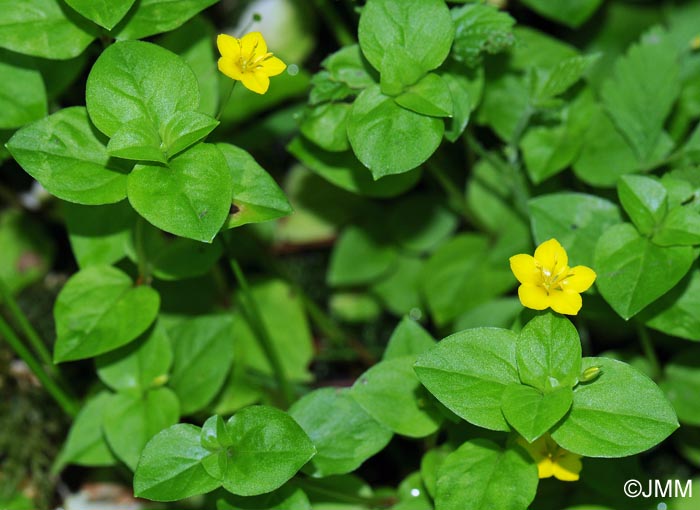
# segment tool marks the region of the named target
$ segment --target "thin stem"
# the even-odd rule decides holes
[[[447,194],[450,199],[454,202],[460,213],[467,222],[471,224],[475,224],[475,221],[471,214],[465,195],[445,172],[441,166],[432,162],[426,163],[426,166],[429,171],[435,178]]]
[[[241,301],[255,336],[271,367],[278,386],[281,392],[284,402],[287,407],[294,401],[294,390],[286,376],[278,354],[268,332],[244,274],[238,262],[235,258],[230,258],[229,261],[233,272],[241,291]]]
[[[144,229],[145,221],[140,215],[136,222],[134,232],[134,242],[137,260],[137,264],[139,275],[138,280],[138,284],[143,285],[141,284],[150,285],[150,267],[147,258],[144,243]]]
[[[644,353],[651,366],[652,372],[652,379],[657,380],[661,374],[661,367],[648,331],[644,325],[638,322],[636,326],[637,331],[641,346]]]
[[[19,338],[10,327],[3,317],[0,316],[0,333],[7,341],[10,346],[15,352],[26,364],[49,393],[68,416],[73,417],[77,414],[78,407],[76,403],[44,370],[40,363],[33,355],[30,350],[26,348]]]
[[[352,33],[348,29],[345,25],[341,17],[328,0],[315,0],[315,4],[320,11],[325,21],[328,25],[333,33],[336,40],[340,46],[345,46],[355,44],[356,40]]]
[[[231,84],[229,88],[228,93],[225,95],[225,99],[221,102],[219,106],[219,110],[215,118],[216,118],[217,122],[221,117],[232,95],[234,89],[237,82],[236,80],[231,80]]]
[[[18,305],[12,294],[2,279],[0,279],[0,296],[4,300],[8,310],[15,320],[37,354],[42,362],[52,366],[53,363],[51,355],[47,347],[34,327],[33,327],[24,313]]]

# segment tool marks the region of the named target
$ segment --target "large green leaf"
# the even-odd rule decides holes
[[[171,160],[167,166],[144,164],[137,165],[129,176],[127,185],[129,200],[135,210],[155,226],[173,234],[204,242],[211,242],[225,222],[231,205],[232,183],[227,161],[217,147],[211,144],[198,144]]]
[[[119,39],[140,39],[163,32],[167,32],[178,28],[201,11],[214,4],[218,0],[179,0],[175,3],[171,0],[140,0],[137,9],[121,23],[112,30],[111,35]]]
[[[143,450],[134,478],[134,491],[136,496],[158,501],[174,501],[209,492],[220,486],[220,481],[210,476],[200,462],[213,454],[200,445],[201,428],[188,424],[178,424],[164,430],[151,439]]]
[[[629,319],[671,289],[689,270],[694,258],[692,248],[688,246],[662,247],[654,244],[646,238],[642,237],[631,224],[623,223],[609,228],[601,237],[596,248],[594,266],[597,272],[597,286],[603,296],[610,305],[622,318]]]
[[[363,54],[377,70],[383,71],[382,64],[387,46],[398,43],[406,52],[411,54],[422,70],[426,72],[439,66],[448,55],[454,35],[454,29],[448,8],[442,0],[369,0],[363,9],[358,29],[358,37]]]
[[[186,319],[175,323],[169,330],[174,356],[174,361],[169,384],[181,400],[181,414],[188,415],[203,408],[211,401],[221,388],[226,378],[233,359],[234,347],[233,322],[230,315],[212,315]]]
[[[103,421],[103,428],[105,436],[113,452],[133,470],[136,470],[142,451],[149,440],[160,431],[177,423],[179,418],[179,404],[176,396],[169,388],[158,388],[147,392],[143,395],[136,395],[129,393],[118,393],[111,396],[105,410]]]
[[[373,418],[399,434],[411,437],[424,437],[436,431],[442,420],[442,415],[430,396],[421,385],[413,369],[415,354],[382,361],[372,367],[359,377],[352,388],[352,396]]]
[[[602,99],[616,126],[629,142],[641,162],[649,164],[661,136],[665,120],[671,109],[679,93],[679,66],[676,50],[662,31],[652,31],[642,42],[631,47],[625,56],[618,59],[613,77],[604,83],[602,90]]]
[[[353,398],[348,389],[324,388],[312,392],[301,398],[290,408],[289,413],[302,427],[316,447],[317,452],[306,469],[312,476],[321,477],[352,472],[358,468],[363,462],[383,449],[393,436],[392,431],[372,418]]]
[[[146,330],[155,319],[159,308],[160,300],[158,293],[148,286],[134,286],[130,277],[118,269],[107,266],[91,266],[73,275],[63,288],[57,298],[54,309],[57,338],[54,350],[54,361],[59,362],[87,358],[113,350],[132,341]]]
[[[7,51],[0,50],[0,75],[4,78],[0,84],[0,129],[13,129],[44,117],[47,112],[47,94],[41,74],[29,58],[24,58]]]
[[[623,208],[641,234],[650,235],[665,217],[667,210],[667,190],[660,181],[650,177],[634,175],[621,176],[618,182],[618,195]]]
[[[127,13],[135,2],[135,0],[65,0],[67,4],[83,16],[87,18],[108,30],[112,29]]]
[[[51,59],[69,59],[82,53],[97,35],[96,27],[63,7],[61,0],[23,0],[19,3],[15,0],[0,0],[0,47],[20,53]]]
[[[111,159],[107,152],[105,140],[95,130],[89,120],[85,107],[72,107],[63,109],[45,118],[28,125],[17,131],[7,144],[7,148],[24,170],[38,181],[52,194],[67,201],[88,205],[97,205],[117,202],[125,198],[128,165]]]
[[[672,407],[659,387],[647,377],[625,363],[607,358],[583,358],[582,370],[594,367],[600,368],[600,375],[591,382],[579,384],[574,390],[573,404],[570,412],[552,433],[552,438],[562,447],[577,454],[593,457],[621,457],[637,454],[654,446],[663,440],[679,426]]]
[[[503,393],[509,384],[520,384],[516,362],[516,335],[510,330],[494,328],[477,328],[458,332],[448,337],[420,356],[415,365],[415,370],[421,382],[436,398],[457,415],[475,425],[489,429],[506,431],[510,429],[501,412],[501,401]]]
[[[439,146],[444,132],[444,123],[441,119],[424,116],[402,108],[391,98],[381,93],[379,86],[374,85],[364,90],[355,101],[348,122],[348,136],[354,153],[363,164],[370,169],[375,179],[388,175],[404,173],[417,167],[428,159]]]
[[[436,507],[445,510],[464,510],[465,501],[469,501],[469,508],[475,510],[526,510],[534,498],[538,483],[537,468],[524,451],[515,445],[504,450],[490,440],[476,439],[465,443],[447,457],[440,467],[437,482]]]
[[[700,270],[695,266],[678,285],[644,310],[640,316],[646,323],[650,327],[668,334],[689,340],[700,341],[700,318],[696,312],[700,307]]]

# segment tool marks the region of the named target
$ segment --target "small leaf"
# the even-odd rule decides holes
[[[162,149],[162,143],[159,135],[152,123],[148,119],[142,118],[137,118],[123,124],[112,136],[107,145],[107,151],[112,156],[127,159],[167,163],[167,159]]]
[[[633,175],[621,176],[618,185],[618,196],[623,207],[635,225],[642,234],[649,235],[654,231],[656,226],[660,224],[667,212],[667,190],[658,180],[650,177]]]
[[[540,81],[534,97],[535,103],[543,103],[551,99],[564,93],[582,77],[587,68],[597,61],[600,56],[598,53],[597,55],[577,56],[566,59],[560,62],[553,68],[537,75]]]
[[[396,251],[382,240],[376,230],[350,226],[344,230],[336,243],[332,253],[327,276],[328,283],[332,286],[355,285],[372,282],[388,271],[396,259]]]
[[[129,39],[141,39],[153,35],[174,30],[182,25],[201,11],[214,4],[218,0],[178,0],[174,2],[170,0],[140,0],[138,6],[134,13],[113,29],[110,34],[118,40]]]
[[[162,137],[168,157],[172,157],[204,138],[219,125],[219,121],[206,114],[193,111],[177,111],[163,124],[162,131]]]
[[[560,387],[548,393],[543,393],[532,387],[518,384],[512,384],[505,389],[502,399],[502,409],[505,417],[510,425],[530,443],[539,438],[558,422],[567,412],[572,405],[573,393],[570,387]]]
[[[579,0],[563,2],[551,2],[548,0],[523,0],[523,3],[544,17],[551,19],[572,28],[577,28],[592,16],[601,4],[603,0]]]
[[[135,0],[66,0],[67,4],[83,16],[110,31],[127,13],[135,2]]]
[[[349,145],[346,126],[351,107],[351,105],[344,103],[324,103],[311,109],[304,118],[301,124],[300,128],[303,135],[320,147],[328,151],[335,152],[341,152],[349,150]]]
[[[405,316],[393,332],[383,355],[384,360],[392,359],[410,355],[417,356],[421,354],[436,344],[435,339],[416,321]]]
[[[470,66],[475,66],[480,62],[482,52],[493,54],[509,49],[515,41],[512,31],[515,21],[508,13],[499,11],[495,6],[483,4],[470,4],[452,10],[452,15],[455,25],[455,39],[452,51],[454,58]]]
[[[58,362],[87,358],[113,350],[132,341],[146,330],[154,320],[158,312],[160,301],[158,293],[150,287],[144,286],[134,287],[130,277],[118,269],[107,266],[91,266],[73,275],[62,289],[56,301],[54,309],[57,337],[53,358]]]
[[[700,213],[689,206],[680,206],[670,210],[663,220],[660,226],[653,236],[651,241],[661,246],[686,245],[695,245],[700,244]]]
[[[451,92],[446,82],[438,75],[433,73],[429,73],[415,84],[408,87],[399,95],[394,99],[399,105],[410,110],[423,115],[439,117],[452,117],[454,109]]]
[[[696,312],[700,307],[700,271],[695,266],[678,285],[644,310],[640,315],[649,327],[670,335],[694,341],[700,340],[700,318]]]

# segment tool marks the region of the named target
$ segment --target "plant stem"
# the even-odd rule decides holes
[[[33,355],[29,349],[27,349],[2,316],[0,316],[0,333],[7,341],[10,346],[15,352],[27,365],[44,387],[67,415],[74,418],[77,413],[78,407],[75,401],[46,373],[38,360]]]
[[[234,89],[237,82],[236,80],[231,80],[231,84],[229,88],[228,92],[225,96],[225,99],[221,102],[219,106],[219,110],[215,118],[218,122],[219,121],[232,95]]]
[[[134,242],[137,260],[138,274],[139,272],[138,283],[140,285],[150,285],[150,269],[146,255],[144,244],[144,229],[145,221],[140,215],[136,222],[134,230]]]
[[[39,357],[42,362],[53,367],[53,362],[48,348],[17,303],[9,289],[2,279],[0,279],[0,296],[5,302],[10,313],[14,318],[22,331]]]
[[[636,327],[641,346],[644,353],[651,366],[652,372],[652,379],[657,380],[661,375],[661,367],[648,331],[646,327],[637,321]]]
[[[347,46],[356,43],[356,39],[355,38],[345,25],[342,19],[328,0],[315,0],[315,4],[320,11],[325,21],[333,33],[336,40],[340,46]]]
[[[244,308],[244,312],[250,321],[250,325],[259,344],[266,357],[268,362],[272,368],[275,379],[283,397],[285,406],[289,406],[294,400],[294,391],[284,372],[284,368],[270,336],[265,326],[261,315],[244,274],[235,258],[229,258],[230,265],[241,291],[241,302]]]
[[[428,162],[426,166],[429,171],[435,178],[451,200],[455,203],[458,208],[460,213],[467,222],[471,224],[475,224],[474,218],[472,217],[465,195],[450,178],[446,173],[441,166],[432,162]]]

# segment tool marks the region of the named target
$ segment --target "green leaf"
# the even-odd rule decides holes
[[[506,387],[502,397],[502,411],[509,424],[530,443],[539,438],[558,422],[567,412],[572,405],[573,393],[570,387],[559,387],[548,393],[544,393],[532,387],[519,384],[514,384]]]
[[[0,85],[0,129],[14,129],[44,117],[47,113],[47,94],[41,74],[31,60],[12,53],[8,51],[0,50],[0,75],[4,77]]]
[[[69,59],[82,53],[98,34],[93,25],[77,16],[68,14],[59,0],[24,0],[19,3],[15,0],[0,0],[0,47],[19,53],[51,59]],[[33,38],[27,35],[34,34]]]
[[[144,117],[139,117],[126,122],[112,134],[107,146],[107,150],[110,155],[115,157],[134,160],[139,160],[162,163],[167,163],[167,157],[163,150],[162,145],[161,138],[156,128],[150,120]]]
[[[416,61],[424,72],[437,68],[447,58],[454,36],[454,29],[448,8],[442,0],[369,0],[362,11],[358,29],[358,35],[360,46],[365,57],[378,70],[383,71],[382,66],[385,49],[393,43],[401,45]]]
[[[448,68],[450,72],[445,72],[440,75],[447,85],[451,96],[453,108],[452,114],[452,118],[446,122],[445,138],[451,142],[456,141],[463,133],[470,119],[471,113],[479,103],[484,83],[484,76],[480,68],[466,72],[454,70],[453,67]]]
[[[652,240],[655,244],[662,246],[685,245],[693,245],[700,244],[700,213],[691,206],[682,206],[671,209],[666,215],[658,229],[653,235]]]
[[[394,42],[385,48],[381,66],[380,87],[382,93],[388,96],[395,96],[399,94],[406,88],[414,84],[425,75],[425,71],[416,60],[414,55],[398,42]]]
[[[509,49],[516,42],[512,30],[515,21],[508,13],[499,11],[495,6],[483,4],[469,4],[452,10],[452,16],[455,26],[455,38],[452,51],[455,59],[471,67],[476,66],[481,60],[481,53],[495,54]]]
[[[293,481],[272,492],[258,496],[244,497],[238,496],[222,491],[220,496],[216,503],[216,510],[313,510],[308,498],[303,490],[295,486]]]
[[[363,462],[383,449],[388,443],[393,435],[391,430],[373,419],[352,397],[349,390],[336,388],[323,388],[312,392],[301,398],[290,408],[289,413],[306,432],[315,446],[317,451],[306,470],[313,476],[319,477],[352,472],[358,468]]]
[[[229,371],[233,357],[233,323],[230,315],[211,315],[182,320],[169,329],[174,358],[169,384],[181,401],[181,415],[190,415],[208,405],[221,388]]]
[[[425,194],[407,196],[396,203],[387,214],[386,225],[386,230],[397,245],[408,252],[419,254],[431,251],[448,239],[457,226],[459,220],[444,204],[444,199],[440,195]]]
[[[577,28],[592,16],[601,4],[603,0],[570,0],[562,2],[551,2],[547,0],[523,0],[523,3],[544,17],[551,19],[572,28]]]
[[[561,61],[550,70],[538,70],[537,76],[538,80],[537,87],[534,97],[535,104],[543,104],[567,91],[573,85],[580,80],[587,68],[597,61],[600,55],[595,53],[594,55],[578,56],[572,57]]]
[[[618,195],[621,203],[626,212],[641,234],[649,235],[654,231],[656,226],[660,224],[667,212],[667,192],[665,187],[656,179],[650,177],[633,175],[621,176],[618,182]]]
[[[421,385],[413,369],[415,354],[379,362],[359,377],[353,386],[351,395],[373,418],[397,433],[409,437],[425,437],[435,432],[441,424],[442,415],[430,396]]]
[[[210,144],[199,144],[171,159],[168,167],[144,164],[137,165],[129,176],[127,185],[129,200],[135,210],[153,225],[173,234],[204,242],[211,242],[224,223],[230,208],[232,192],[232,184],[227,161],[218,148]]]
[[[227,423],[227,428],[232,441],[231,450],[233,454],[228,463],[223,482],[223,487],[234,494],[245,496],[253,496],[269,492],[278,488],[296,474],[298,470],[312,458],[316,452],[314,445],[301,427],[287,414],[275,408],[266,406],[252,406],[239,411]]]
[[[670,335],[696,341],[700,338],[700,318],[697,313],[700,306],[700,272],[696,266],[677,286],[648,307],[640,314],[647,326]]]
[[[169,388],[161,388],[148,391],[143,395],[135,395],[128,393],[118,393],[111,396],[104,414],[103,425],[104,434],[113,452],[133,470],[136,470],[142,450],[153,436],[162,430],[178,422],[179,416],[179,404],[176,396]]]
[[[400,107],[393,99],[381,93],[378,86],[371,86],[364,90],[355,101],[348,122],[348,135],[351,146],[355,154],[362,163],[371,170],[375,179],[388,175],[404,173],[417,167],[428,159],[439,146],[444,132],[444,122],[437,118],[420,115]]]
[[[404,317],[393,332],[390,338],[382,359],[386,360],[398,358],[411,355],[418,356],[435,345],[436,341],[419,323],[408,317]]]
[[[608,227],[621,222],[621,216],[617,205],[603,198],[594,195],[579,193],[560,192],[536,197],[528,202],[532,230],[535,242],[538,245],[551,238],[556,238],[571,256],[576,265],[592,266],[596,244],[603,233]]]
[[[526,75],[517,75],[510,73],[503,73],[495,77],[487,77],[488,85],[484,87],[484,94],[482,102],[476,112],[477,116],[476,121],[481,124],[489,125],[505,143],[511,143],[517,133],[519,127],[524,120],[530,116],[531,100],[529,93],[529,82]]]
[[[107,266],[92,266],[82,270],[71,277],[58,295],[54,309],[57,338],[54,350],[54,361],[60,362],[92,357],[115,349],[130,342],[144,332],[156,318],[160,301],[158,293],[150,287],[144,286],[134,287],[130,277],[118,269]]]
[[[399,95],[394,99],[398,104],[403,107],[414,112],[424,115],[438,117],[452,117],[454,108],[451,91],[446,81],[442,79],[439,75],[433,73],[429,73],[415,84],[408,87]]]
[[[251,289],[253,298],[262,316],[262,321],[277,352],[284,353],[280,361],[287,377],[294,381],[308,381],[312,377],[307,368],[313,357],[313,348],[312,335],[305,312],[305,307],[300,297],[288,284],[281,280],[270,279],[253,284]],[[270,375],[274,373],[253,332],[246,318],[237,313],[234,324],[235,358],[249,367],[259,372]]]
[[[331,313],[341,321],[349,323],[369,323],[378,319],[382,312],[381,306],[375,297],[367,293],[347,291],[349,292],[336,292],[330,297],[329,306]]]
[[[597,273],[597,287],[605,299],[618,314],[625,319],[630,318],[671,289],[688,271],[694,259],[692,248],[687,246],[669,247],[660,247],[640,235],[631,224],[625,223],[613,226],[606,230],[600,239],[596,248],[594,267]]]
[[[407,314],[416,309],[420,310],[422,304],[420,284],[420,278],[424,265],[423,261],[420,257],[400,255],[393,265],[393,270],[383,278],[372,285],[371,292],[378,297],[389,312],[399,316]]]
[[[248,152],[235,146],[228,144],[219,143],[216,146],[225,157],[231,176],[233,197],[232,202],[239,209],[229,216],[223,228],[232,228],[246,224],[268,221],[291,214],[293,210],[287,198],[275,181],[255,160]]]
[[[359,45],[355,44],[354,45],[344,46],[334,53],[331,54],[322,61],[322,66],[328,71],[329,75],[333,80],[345,84],[354,89],[363,89],[375,83],[375,73],[368,62],[362,54]]]
[[[475,510],[486,510],[496,508],[503,510],[525,510],[534,499],[538,484],[537,467],[520,447],[513,446],[503,450],[490,440],[476,439],[465,443],[447,457],[440,467],[437,484],[436,506],[443,510],[464,510],[464,502],[469,500],[469,508]]]
[[[302,121],[300,128],[303,135],[323,149],[333,152],[343,152],[349,149],[346,126],[348,117],[351,109],[351,105],[344,103],[324,103],[311,109]]]
[[[510,429],[501,412],[501,401],[503,393],[509,384],[520,384],[516,362],[516,335],[509,330],[494,328],[478,328],[459,332],[444,339],[430,350],[420,356],[415,365],[415,370],[424,386],[446,407],[462,418],[475,425],[489,429],[506,431]]]
[[[383,198],[395,196],[403,193],[412,187],[420,180],[421,171],[417,170],[401,174],[386,176],[374,181],[371,173],[357,160],[352,152],[335,153],[324,151],[303,137],[295,137],[287,147],[287,150],[305,166],[331,183],[347,191],[371,197]]]
[[[190,67],[178,56],[154,44],[137,41],[129,41],[112,44],[102,53],[93,66],[86,83],[86,103],[91,120],[99,130],[109,136],[114,136],[124,124],[139,118],[149,120],[155,132],[160,133],[168,120],[178,111],[193,111],[198,108],[200,96],[196,78]],[[140,8],[143,8],[145,2],[141,2]]]
[[[664,378],[661,383],[661,387],[671,403],[680,421],[684,424],[696,426],[700,425],[700,406],[698,402],[697,395],[700,388],[700,352],[696,346],[683,350],[673,357],[664,368]]]
[[[58,473],[67,464],[73,464],[89,466],[110,466],[115,464],[116,460],[105,441],[102,431],[102,420],[110,402],[110,394],[105,391],[99,393],[88,400],[75,418],[61,451],[52,468],[52,473]]]
[[[219,125],[219,121],[206,114],[193,111],[177,111],[163,125],[162,137],[168,157],[172,157],[204,138]]]
[[[111,30],[127,13],[135,2],[135,0],[65,0],[67,4],[84,17],[109,30]]]
[[[96,133],[88,118],[86,110],[81,107],[64,108],[48,117],[19,129],[7,143],[8,150],[25,171],[39,182],[52,194],[67,201],[89,205],[97,205],[117,202],[126,197],[127,166],[110,158],[103,137]]]
[[[170,0],[140,0],[138,6],[134,13],[113,29],[110,34],[120,40],[127,39],[141,39],[153,35],[174,30],[182,25],[201,11],[214,4],[218,0],[179,0],[174,3]]]
[[[583,358],[582,370],[598,366],[601,371],[599,377],[589,383],[579,384],[574,390],[573,404],[570,412],[552,433],[552,437],[561,447],[584,456],[593,457],[622,457],[636,454],[655,446],[679,427],[673,409],[658,386],[647,377],[625,363],[605,358]]]
[[[488,239],[480,234],[460,234],[441,245],[430,257],[423,271],[423,292],[434,319],[440,325],[445,324],[476,305],[486,302],[514,285],[512,275],[505,264],[500,268],[492,267],[484,255],[489,249]]]
[[[375,228],[363,228],[355,226],[349,226],[343,232],[336,243],[332,253],[327,276],[327,282],[332,286],[357,285],[368,283],[376,280],[390,269],[396,260],[397,255],[395,249],[385,243]]]
[[[581,345],[578,333],[573,324],[566,318],[550,312],[536,317],[529,321],[522,329],[519,336],[516,349],[518,369],[521,382],[547,393],[561,387],[571,387],[577,382],[581,369]],[[533,440],[528,438],[529,442]]]
[[[603,103],[610,114],[616,126],[629,142],[641,162],[650,163],[662,132],[665,120],[679,94],[679,66],[675,49],[662,31],[654,31],[643,42],[632,46],[624,57],[619,58],[616,63],[613,77],[604,83],[601,92]]]
[[[163,326],[157,323],[147,333],[135,341],[121,348],[98,357],[95,361],[99,378],[108,386],[116,391],[122,391],[135,390],[142,395],[151,388],[163,385],[167,380],[173,357],[169,339]]]
[[[200,445],[200,428],[189,424],[177,424],[159,433],[150,440],[144,449],[134,476],[134,491],[136,496],[158,501],[174,501],[209,492],[220,486],[220,482],[209,475],[200,462],[213,454]]]

